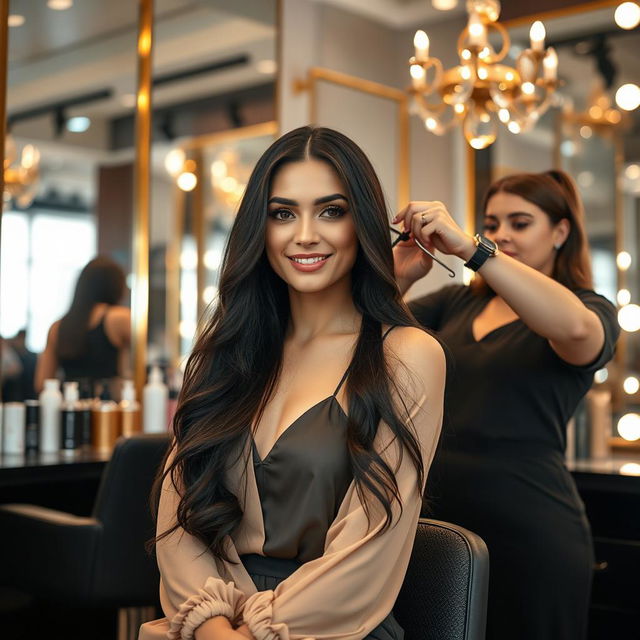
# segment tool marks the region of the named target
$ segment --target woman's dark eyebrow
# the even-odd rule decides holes
[[[530,218],[534,218],[535,217],[531,214],[526,212],[514,212],[507,214],[506,218],[510,218],[520,216],[526,216]],[[497,221],[498,217],[494,214],[485,214],[484,217],[486,218],[490,218]]]
[[[291,206],[298,206],[299,204],[297,201],[285,198],[275,196],[269,199],[268,204],[281,204]],[[319,198],[314,201],[314,205],[322,204],[328,202],[340,199],[347,201],[346,197],[338,193],[333,194]]]

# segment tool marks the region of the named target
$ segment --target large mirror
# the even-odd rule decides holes
[[[129,307],[133,274],[134,186],[138,3],[110,2],[108,12],[99,0],[31,3],[11,1],[7,99],[8,123],[6,186],[2,230],[0,300],[0,334],[4,340],[3,400],[23,400],[38,395],[33,383],[36,357],[45,349],[49,328],[68,311],[81,270],[95,255],[107,255],[125,273],[127,285],[117,305]],[[153,45],[149,327],[147,362],[177,368],[193,339],[195,324],[216,285],[217,260],[243,186],[254,162],[275,134],[276,34],[276,0],[244,1],[156,0],[153,4]],[[128,349],[121,350],[116,378],[131,377],[133,368]],[[170,155],[174,150],[185,161],[176,169]],[[64,370],[58,366],[47,374],[64,378]],[[197,186],[189,184],[183,173],[196,176]],[[228,174],[215,174],[225,161]],[[120,386],[117,380],[111,389],[116,397]]]

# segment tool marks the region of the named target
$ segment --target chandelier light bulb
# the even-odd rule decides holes
[[[488,77],[488,70],[484,67],[480,67],[477,72],[478,78],[482,80],[486,80]]]
[[[535,51],[544,51],[544,42],[546,35],[546,31],[544,25],[541,21],[535,21],[531,26],[529,35],[530,35],[531,48]]]
[[[634,111],[640,104],[640,87],[632,83],[622,85],[616,92],[615,101],[619,108],[628,111]]]
[[[426,60],[429,56],[429,40],[428,36],[425,31],[421,30],[417,30],[414,37],[415,57],[419,60]]]
[[[640,164],[631,164],[626,167],[625,172],[625,177],[631,180],[636,180],[640,178]]]
[[[554,81],[557,79],[558,57],[556,52],[553,47],[549,47],[543,59],[543,63],[544,79],[547,81]]]
[[[412,81],[414,88],[419,89],[425,86],[426,71],[422,66],[418,64],[410,65],[410,74],[412,78]]]
[[[479,16],[476,12],[470,14],[468,23],[469,43],[483,49],[486,45],[487,34],[485,25],[482,22]]]
[[[521,87],[522,93],[526,95],[533,95],[535,91],[535,85],[531,82],[524,82]]]
[[[521,131],[521,126],[518,122],[514,121],[510,121],[508,124],[508,129],[511,133],[515,134],[519,134]]]
[[[432,5],[434,9],[442,11],[446,11],[454,9],[458,5],[458,0],[432,0]]]
[[[464,104],[460,103],[454,105],[454,110],[456,114],[463,114],[465,110],[465,108]]]
[[[633,304],[629,304],[620,308],[618,312],[618,322],[621,328],[625,331],[632,333],[640,330],[640,306]]]
[[[498,112],[498,116],[501,122],[505,124],[509,122],[510,118],[510,113],[508,109],[506,108],[500,108]]]
[[[614,20],[619,27],[626,30],[634,29],[640,22],[640,6],[635,2],[622,2],[616,9],[614,15]]]

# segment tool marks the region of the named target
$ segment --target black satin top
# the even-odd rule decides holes
[[[262,510],[265,532],[264,555],[268,557],[289,559],[304,563],[322,556],[327,532],[335,518],[353,478],[347,446],[347,416],[336,397],[348,375],[348,369],[332,395],[317,403],[295,420],[279,437],[265,458],[261,460],[254,441],[252,446],[255,475]],[[393,326],[382,335],[384,340]]]

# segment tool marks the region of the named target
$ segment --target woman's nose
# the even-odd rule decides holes
[[[316,225],[312,216],[306,216],[304,215],[299,218],[296,228],[294,241],[299,244],[303,244],[303,245],[316,243],[318,241]]]

